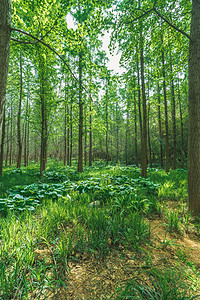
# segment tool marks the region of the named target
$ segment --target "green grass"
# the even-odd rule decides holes
[[[0,215],[0,299],[28,299],[32,297],[38,298],[47,295],[48,291],[61,287],[67,289],[65,282],[66,275],[69,270],[68,261],[77,259],[77,253],[81,254],[86,253],[94,256],[98,259],[103,259],[114,250],[126,249],[130,251],[137,252],[151,241],[150,227],[147,217],[162,213],[161,205],[159,200],[164,201],[169,199],[181,202],[185,201],[186,182],[186,172],[182,170],[172,171],[167,175],[163,170],[153,169],[148,170],[149,175],[148,179],[140,178],[140,168],[119,166],[106,166],[98,163],[91,168],[86,167],[83,173],[78,174],[75,167],[65,167],[60,163],[49,161],[47,168],[40,180],[39,175],[39,164],[32,164],[28,167],[17,170],[13,168],[6,168],[0,182],[1,186]],[[137,295],[146,289],[146,294],[151,293],[153,298],[138,298],[142,299],[176,299],[174,298],[163,298],[170,290],[169,281],[166,276],[166,286],[162,288],[158,270],[157,272],[149,275],[153,279],[151,288],[141,283],[127,283],[127,287],[122,291],[118,299],[125,299],[134,290]],[[167,212],[165,218],[168,224],[168,230],[180,232],[180,226],[178,216],[175,212]],[[37,258],[35,252],[38,248],[48,252],[47,257],[41,260]],[[184,211],[184,224],[188,228],[188,217]],[[180,297],[177,290],[173,287],[175,293],[176,297]]]

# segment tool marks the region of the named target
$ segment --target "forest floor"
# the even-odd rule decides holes
[[[0,239],[1,244],[0,253],[0,299],[175,299],[189,299],[200,298],[200,220],[194,220],[187,211],[187,171],[179,169],[166,174],[163,170],[155,169],[148,169],[148,179],[140,178],[140,169],[134,166],[127,167],[121,166],[106,166],[100,163],[91,168],[86,168],[82,174],[77,173],[75,167],[64,167],[60,163],[50,162],[41,180],[37,163],[19,170],[12,168],[6,168],[0,182],[0,228],[1,232]]]
[[[181,286],[181,281],[185,281],[185,298],[181,299],[191,299],[195,296],[200,299],[200,238],[194,230],[189,230],[183,235],[167,232],[167,227],[164,220],[158,217],[155,219],[148,220],[151,228],[151,238],[148,244],[142,246],[140,250],[136,252],[125,249],[123,246],[114,248],[111,253],[102,259],[95,254],[91,255],[86,253],[76,253],[76,258],[68,262],[68,269],[66,273],[65,283],[68,290],[58,288],[56,291],[49,293],[47,298],[40,298],[43,299],[108,299],[119,297],[118,299],[128,299],[126,293],[120,297],[117,293],[116,286],[120,292],[130,282],[135,281],[143,284],[144,290],[147,286],[152,295],[148,297],[148,293],[144,294],[144,299],[177,299],[175,294],[170,295],[170,289],[166,290],[166,295],[160,294],[156,295],[156,291],[159,290],[159,286],[167,284],[171,279],[174,291]],[[51,254],[47,250],[35,251],[40,256],[40,260],[51,259]],[[158,277],[157,287],[152,284],[152,277]],[[143,299],[139,295],[137,299]]]

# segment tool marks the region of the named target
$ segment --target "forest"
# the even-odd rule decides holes
[[[200,298],[200,83],[200,0],[35,0],[0,0],[0,299],[156,299],[171,300]]]

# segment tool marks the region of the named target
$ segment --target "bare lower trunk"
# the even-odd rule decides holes
[[[191,29],[191,33],[190,33],[192,41],[190,41],[189,54],[189,114],[189,128],[188,151],[188,186],[189,206],[189,210],[193,212],[193,215],[200,216],[200,123],[199,119],[200,113],[200,38],[199,40],[200,32],[200,0],[193,0],[192,10]]]
[[[17,126],[17,142],[18,146],[17,163],[17,168],[20,168],[21,166],[22,149],[21,132],[21,115],[22,97],[23,82],[22,75],[22,55],[20,50],[20,92],[19,105],[18,109]]]
[[[78,149],[78,172],[83,172],[83,145],[82,141],[83,133],[83,108],[82,91],[82,53],[80,50],[79,55],[79,132]]]
[[[89,128],[89,166],[92,166],[92,114],[91,116],[92,108],[92,100],[90,96],[90,110],[89,125],[90,123]]]
[[[10,39],[11,29],[10,31],[11,23],[11,0],[1,0],[0,3],[0,142],[2,139],[2,134],[3,124],[4,114],[6,95],[7,74],[8,74],[9,55],[10,47]]]
[[[141,154],[141,165],[142,169],[141,176],[143,177],[147,177],[147,118],[146,99],[145,89],[144,70],[144,65],[143,46],[143,41],[142,32],[140,37],[141,41],[140,57],[141,69],[141,74],[142,92],[142,98],[143,116],[142,135],[142,140],[141,147],[142,145]]]
[[[2,129],[1,143],[0,148],[0,176],[2,176],[3,172],[3,166],[4,150],[4,146],[5,130],[5,112],[4,110],[4,115]]]
[[[184,168],[184,136],[183,121],[183,115],[181,102],[180,89],[179,84],[179,80],[178,82],[178,93],[179,109],[180,114],[181,130],[181,167]]]
[[[170,58],[171,79],[171,86],[172,102],[172,114],[173,130],[173,168],[175,171],[176,167],[176,105],[175,98],[174,85],[173,72],[173,68],[172,63]]]
[[[169,172],[169,138],[168,121],[168,112],[167,101],[166,84],[165,66],[164,53],[164,51],[162,51],[162,59],[163,77],[163,86],[164,98],[165,116],[165,132],[166,150],[166,155],[165,168],[166,172]]]
[[[136,100],[135,89],[134,91],[134,121],[135,137],[135,163],[137,167],[138,165],[138,153],[137,138],[137,115],[136,104]]]
[[[163,167],[163,152],[162,137],[162,132],[161,117],[161,104],[160,93],[160,89],[159,82],[157,82],[157,86],[158,98],[158,115],[159,131],[159,136],[160,152],[160,165],[162,169]]]

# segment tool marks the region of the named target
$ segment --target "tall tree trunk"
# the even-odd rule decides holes
[[[66,85],[66,74],[65,77],[65,89],[64,96],[65,100],[64,105],[64,153],[63,160],[64,166],[66,165],[67,157],[67,100]]]
[[[10,49],[11,21],[11,0],[1,0],[0,3],[0,140],[1,142],[2,138],[3,123],[5,106],[6,96],[6,92],[7,76],[8,72],[9,56]]]
[[[84,161],[86,167],[87,164],[87,115],[86,106],[85,108],[85,124],[84,128],[85,126],[84,135]]]
[[[169,170],[169,138],[168,121],[168,113],[167,102],[166,85],[165,65],[164,51],[163,49],[162,52],[162,63],[163,81],[163,86],[164,98],[165,116],[165,136],[166,150],[166,154],[165,169],[168,174]]]
[[[192,0],[192,14],[190,34],[191,38],[189,49],[189,75],[188,79],[189,85],[189,128],[188,151],[188,188],[189,206],[189,210],[193,212],[194,215],[200,216],[200,123],[199,119],[200,113],[200,38],[199,40],[200,32],[200,0]]]
[[[1,143],[0,152],[0,176],[2,176],[3,172],[3,166],[4,150],[4,146],[5,130],[5,109],[4,111],[4,115],[2,127]]]
[[[180,84],[178,79],[178,93],[179,109],[180,116],[181,128],[181,167],[184,168],[184,135],[183,120],[183,115],[181,102],[180,89]]]
[[[42,127],[41,134],[41,142],[40,159],[40,176],[42,176],[42,172],[46,169],[47,151],[47,111],[45,95],[44,76],[42,73],[41,84],[41,92],[40,96],[41,106],[41,113],[42,119],[41,123]]]
[[[7,136],[7,141],[6,154],[5,161],[5,165],[6,167],[8,163],[9,153],[9,148],[10,142],[9,144],[9,139],[10,137],[11,139],[11,135],[9,138],[9,133],[10,121],[10,113],[9,111],[8,117],[7,130],[7,134],[6,132]]]
[[[129,142],[129,98],[127,101],[127,108],[126,123],[126,131],[125,146],[125,160],[126,166],[127,166],[129,162],[128,155],[129,157],[128,153],[129,155],[128,151],[129,145],[128,146]]]
[[[117,163],[119,159],[119,124],[118,109],[118,103],[116,103],[116,159]]]
[[[90,96],[90,102],[89,113],[90,111],[89,120],[89,166],[92,166],[92,99]]]
[[[12,154],[13,150],[12,152],[13,144],[13,104],[11,101],[11,107],[10,120],[11,124],[10,131],[10,145],[9,160],[9,166],[13,165],[12,164],[12,156],[13,152]]]
[[[149,156],[149,162],[151,169],[152,167],[152,154],[151,143],[150,128],[150,102],[148,105],[148,125],[147,123],[148,129],[148,140]]]
[[[29,164],[29,140],[30,132],[29,117],[28,118],[27,125],[27,156],[26,161],[28,167]],[[28,116],[29,116],[29,114],[30,106],[28,109]]]
[[[79,133],[78,150],[78,172],[82,172],[83,170],[83,145],[82,141],[83,135],[83,108],[82,91],[82,52],[80,49],[79,54]]]
[[[175,98],[174,85],[173,72],[172,59],[170,56],[170,63],[171,79],[171,86],[172,102],[172,114],[173,130],[173,168],[175,171],[176,167],[176,105]]]
[[[137,76],[138,92],[138,105],[139,117],[140,131],[140,135],[142,141],[142,119],[141,106],[141,102],[140,87],[140,77],[139,62],[137,57]]]
[[[67,101],[67,165],[69,165],[70,155],[70,135],[69,120],[69,104]]]
[[[142,134],[141,153],[141,165],[142,169],[141,176],[143,177],[147,177],[147,118],[146,99],[145,89],[144,70],[144,64],[143,45],[143,39],[142,32],[141,30],[140,37],[140,56],[141,70],[141,74],[142,92],[142,98],[143,116]]]
[[[63,160],[64,166],[66,165],[67,151],[67,115],[66,117],[67,113],[67,107],[66,107],[67,105],[65,100],[64,107],[64,153]]]
[[[161,117],[161,104],[160,89],[159,83],[157,80],[157,85],[158,101],[158,115],[159,131],[159,136],[160,152],[160,165],[162,169],[164,167],[163,162],[163,152],[162,137],[162,132]]]
[[[148,103],[149,101],[148,106],[147,122],[147,125],[148,137],[148,141],[149,157],[149,162],[151,169],[152,167],[152,155],[151,142],[150,127],[150,101],[149,103],[150,99],[150,84],[149,73],[149,69],[148,71]]]
[[[19,105],[18,109],[17,126],[17,142],[18,146],[17,163],[17,168],[20,168],[21,166],[22,148],[21,131],[21,114],[22,98],[23,86],[22,69],[22,54],[20,49],[20,92]]]
[[[134,121],[135,137],[135,163],[138,168],[138,152],[137,137],[137,115],[136,100],[136,93],[134,89]]]
[[[28,100],[28,96],[27,95],[26,110],[25,126],[24,139],[24,166],[26,167],[28,165],[27,158],[27,152],[28,136],[28,111],[29,107],[28,109],[29,104]]]
[[[72,100],[71,98],[70,111],[70,149],[69,162],[69,166],[73,165],[72,164],[72,155],[73,139],[73,128],[72,119],[73,107]]]
[[[106,164],[108,165],[109,158],[108,149],[108,78],[106,78],[106,103],[105,107],[106,119]]]

